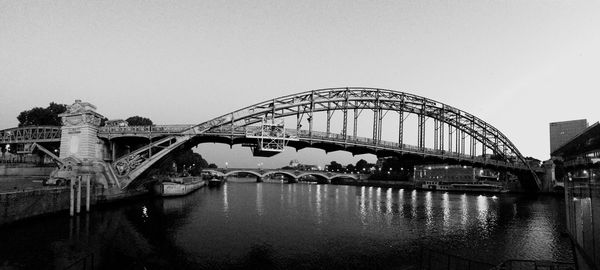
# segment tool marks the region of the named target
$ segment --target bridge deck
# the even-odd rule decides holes
[[[436,157],[443,159],[452,159],[462,161],[462,160],[484,165],[493,165],[499,167],[512,168],[522,170],[529,170],[528,166],[518,163],[513,163],[485,158],[483,157],[466,155],[454,152],[450,152],[442,150],[437,150],[429,148],[420,148],[416,146],[405,144],[400,145],[399,143],[386,141],[376,141],[370,138],[362,137],[345,136],[338,134],[313,131],[312,133],[306,130],[287,129],[286,133],[299,139],[304,141],[329,143],[334,142],[339,144],[343,144],[347,146],[357,146],[371,148],[378,150],[384,150]],[[205,132],[203,135],[230,137],[246,137],[246,130],[242,128],[236,128],[232,133],[231,128],[220,128]],[[536,170],[541,172],[541,168]]]

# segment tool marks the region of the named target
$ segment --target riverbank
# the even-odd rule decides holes
[[[2,163],[0,166],[0,177],[5,176],[18,176],[20,177],[25,176],[29,176],[48,177],[53,170],[56,169],[56,165],[52,164],[47,164],[42,166],[35,164],[11,163]]]
[[[60,214],[68,215],[70,207],[70,197],[71,193],[68,186],[61,186],[59,187],[45,187],[22,189],[6,190],[0,191],[0,226],[8,225],[19,222],[41,217]],[[98,207],[135,200],[139,198],[143,198],[150,195],[149,191],[144,189],[123,191],[107,190],[100,187],[91,187],[90,204],[92,209]],[[81,212],[85,212],[85,205],[86,199],[85,190],[85,186],[82,186],[81,203]]]
[[[335,184],[341,185],[360,186],[367,186],[387,188],[394,188],[413,189],[415,188],[414,183],[409,181],[398,181],[376,180],[364,180],[343,179]]]

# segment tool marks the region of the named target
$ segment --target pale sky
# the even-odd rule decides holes
[[[195,124],[249,105],[280,96],[318,88],[356,86],[393,89],[423,96],[451,105],[475,115],[499,129],[527,156],[545,159],[549,157],[549,122],[586,118],[592,124],[600,119],[597,107],[600,87],[600,0],[513,0],[305,1],[10,1],[0,0],[0,129],[16,127],[18,112],[37,106],[46,107],[51,101],[69,104],[78,98],[98,106],[98,112],[112,119],[138,115],[151,118],[156,124]],[[210,144],[200,146],[199,152],[209,160],[223,167],[226,160],[234,167],[256,166],[257,161],[269,166],[280,166],[295,157],[306,163],[323,164],[333,159],[341,159],[342,163],[355,162],[348,153],[324,154],[322,150],[289,151],[272,159],[252,159],[248,149]],[[369,134],[370,124],[360,133]]]

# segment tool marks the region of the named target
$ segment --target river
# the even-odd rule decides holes
[[[421,248],[429,248],[475,260],[497,264],[508,259],[572,261],[571,245],[565,233],[564,201],[560,197],[502,194],[494,196],[488,195],[417,191],[400,189],[335,185],[271,183],[256,183],[239,179],[232,179],[221,187],[202,189],[186,197],[174,198],[151,198],[97,208],[91,214],[72,219],[64,214],[31,220],[2,228],[0,232],[0,267],[13,267],[17,269],[59,269],[81,258],[93,258],[95,269],[246,269],[251,268],[274,269],[360,269],[387,268],[396,269],[416,263]]]

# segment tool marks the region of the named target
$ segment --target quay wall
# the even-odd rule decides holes
[[[44,167],[36,166],[29,166],[24,164],[14,165],[0,164],[0,176],[49,176],[52,171],[57,167],[53,166],[42,166]]]
[[[23,219],[57,212],[69,209],[70,197],[69,187],[61,187],[55,188],[14,192],[0,193],[0,225],[6,224]]]

